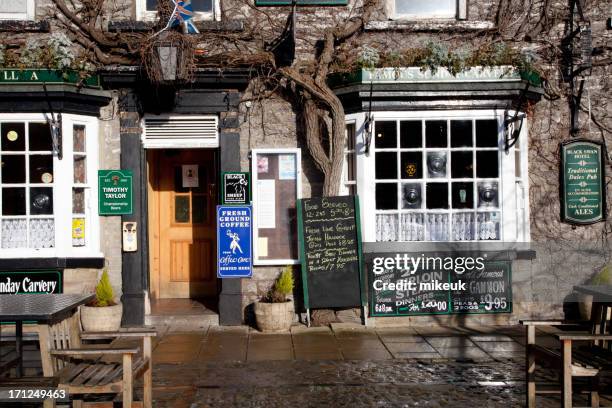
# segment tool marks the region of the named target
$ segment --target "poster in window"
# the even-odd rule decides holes
[[[254,264],[267,265],[297,263],[299,256],[297,245],[297,219],[296,204],[300,194],[300,149],[253,149],[252,154],[253,198],[254,224],[254,247],[255,251]]]
[[[195,188],[199,187],[198,164],[194,165],[182,165],[182,188]]]
[[[72,246],[85,246],[85,218],[73,218],[72,223]]]

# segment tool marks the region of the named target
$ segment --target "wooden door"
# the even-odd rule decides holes
[[[182,298],[211,297],[217,295],[217,287],[215,263],[216,245],[215,215],[217,180],[214,150],[192,149],[188,150],[168,150],[156,152],[148,164],[155,166],[155,170],[149,173],[158,181],[152,185],[152,195],[157,199],[150,214],[150,225],[156,224],[153,218],[157,215],[157,237],[153,230],[152,255],[152,296],[156,298]],[[157,274],[157,279],[153,279],[153,274]]]

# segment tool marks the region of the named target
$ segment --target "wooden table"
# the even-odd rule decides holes
[[[50,324],[66,317],[73,313],[76,308],[83,304],[87,303],[93,299],[95,295],[91,294],[86,295],[80,294],[18,294],[14,295],[0,295],[0,321],[11,322],[15,322],[15,335],[17,360],[16,375],[20,378],[23,374],[23,344],[22,340],[23,334],[23,321],[37,321],[41,324]]]
[[[573,287],[575,291],[583,294],[592,295],[593,297],[593,302],[604,303],[612,303],[612,285],[578,285]]]

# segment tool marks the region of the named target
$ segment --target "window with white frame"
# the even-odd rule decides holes
[[[96,200],[92,198],[96,180],[95,174],[97,170],[96,161],[89,158],[96,157],[97,142],[97,119],[66,114],[62,116],[62,160],[53,149],[53,143],[48,123],[43,114],[1,114],[0,119],[0,256],[77,256],[98,255],[99,245]]]
[[[191,4],[195,20],[212,20],[219,15],[218,4],[218,0],[191,0]],[[136,0],[137,6],[137,16],[140,20],[157,18],[157,8],[158,0]]]
[[[35,13],[35,0],[0,0],[0,20],[6,19],[19,20],[33,20]]]
[[[388,0],[392,9],[392,15],[397,19],[464,19],[466,16],[466,0],[430,0],[426,1],[410,0]]]
[[[353,121],[352,123],[347,123],[345,130],[346,131],[344,149],[344,157],[342,173],[342,182],[340,190],[340,195],[356,195],[356,161],[355,138],[356,125]]]
[[[499,241],[507,239],[520,240],[525,237],[519,235],[529,228],[518,224],[528,222],[528,218],[517,215],[525,205],[524,189],[521,184],[526,167],[524,154],[515,146],[512,156],[504,154],[501,118],[476,116],[430,117],[415,116],[403,118],[377,118],[374,123],[372,147],[373,154],[361,157],[367,180],[363,180],[365,193],[373,196],[370,205],[375,219],[370,221],[370,238],[379,241]]]

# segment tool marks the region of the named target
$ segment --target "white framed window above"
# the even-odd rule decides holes
[[[529,240],[528,188],[526,174],[525,134],[520,135],[523,141],[506,152],[504,146],[503,115],[494,111],[454,111],[443,114],[432,111],[418,112],[381,112],[374,117],[371,151],[368,155],[360,153],[357,157],[358,169],[357,189],[361,197],[365,241],[487,241],[521,242]]]
[[[33,20],[35,16],[35,0],[0,0],[0,20]]]
[[[467,15],[467,0],[430,0],[426,1],[412,0],[387,0],[390,13],[393,19],[465,19]]]
[[[194,15],[194,20],[220,20],[220,7],[219,0],[191,0],[191,4]],[[157,19],[157,0],[136,0],[136,4],[137,20],[153,20]]]
[[[2,165],[0,169],[0,257],[78,257],[99,256],[99,226],[95,193],[97,186],[97,119],[78,115],[62,114],[62,160],[54,150],[49,127],[43,114],[0,114],[0,157]]]

